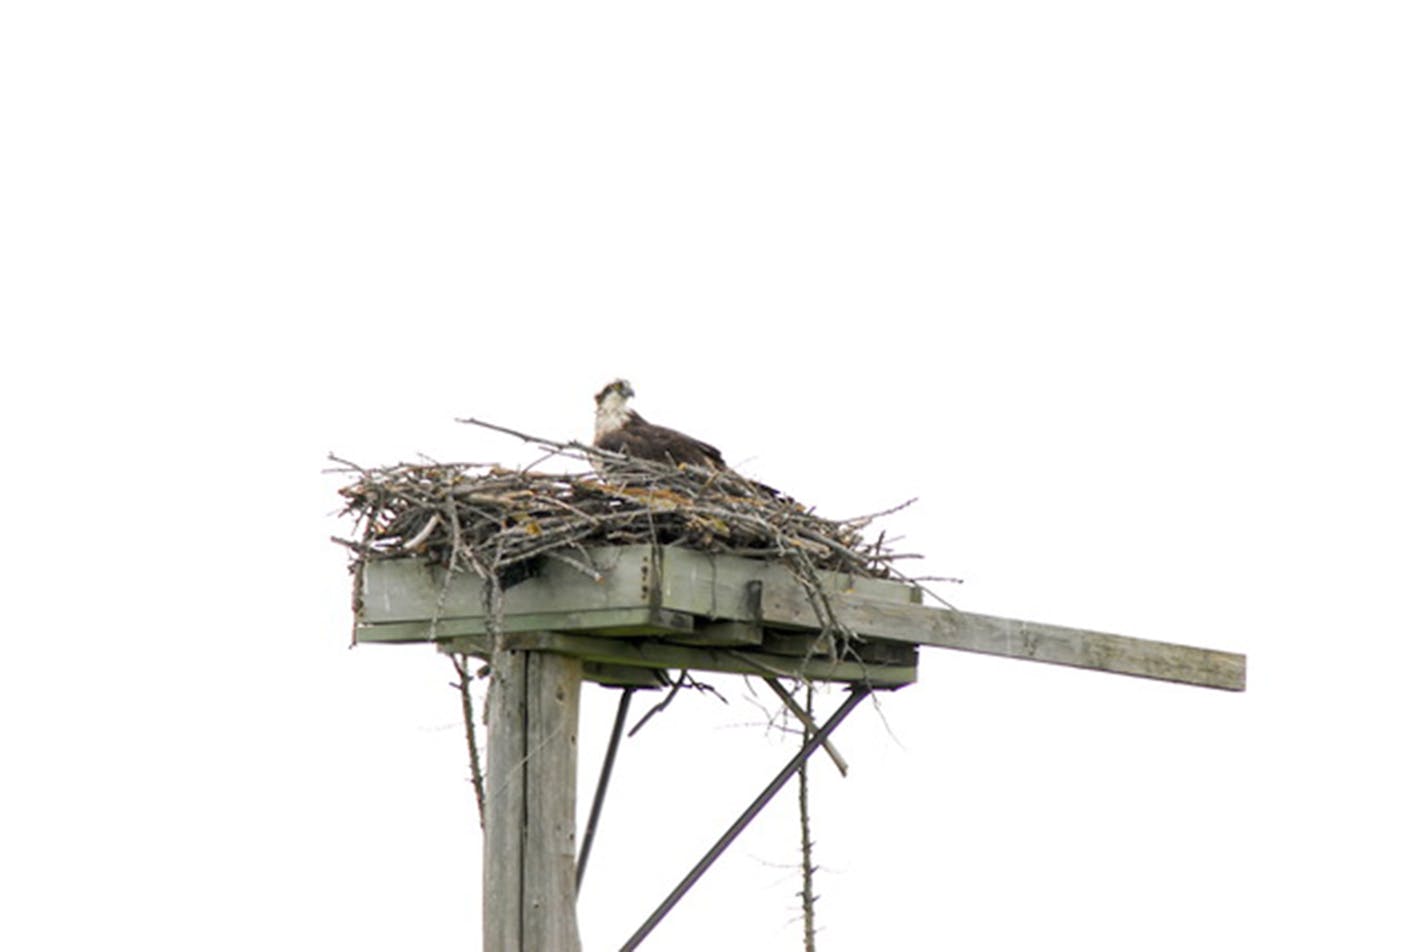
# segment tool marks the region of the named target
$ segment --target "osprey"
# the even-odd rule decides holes
[[[627,456],[677,464],[689,464],[722,471],[727,468],[720,452],[717,448],[672,429],[650,423],[628,406],[628,400],[635,394],[630,383],[622,378],[607,384],[595,397],[596,405],[594,447],[609,451],[623,453]]]

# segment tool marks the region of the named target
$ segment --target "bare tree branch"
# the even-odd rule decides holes
[[[810,829],[808,763],[802,763],[798,772],[798,792],[801,844],[801,886],[800,897],[802,901],[803,937],[805,952],[815,952],[815,928],[814,905],[817,898],[814,893],[813,877],[815,870],[812,860],[812,842]],[[807,684],[805,719],[803,723],[803,744],[809,743],[814,730],[811,714],[813,694],[812,686]]]
[[[474,710],[471,688],[472,680],[469,673],[468,656],[463,654],[455,655],[451,654],[450,659],[455,669],[458,681],[453,685],[460,693],[467,748],[471,771],[471,781],[475,792],[481,829],[485,829],[485,805],[486,801],[483,777],[477,743]]]

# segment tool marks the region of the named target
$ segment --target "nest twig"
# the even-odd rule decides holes
[[[354,538],[342,540],[361,561],[418,556],[483,577],[504,579],[519,566],[543,555],[559,556],[581,546],[649,543],[682,545],[699,550],[801,563],[805,567],[887,578],[893,560],[909,557],[888,551],[880,540],[868,544],[859,533],[873,516],[840,521],[825,518],[788,497],[729,470],[712,470],[625,457],[574,444],[547,444],[559,454],[593,466],[578,473],[550,473],[485,464],[406,464],[370,469],[331,456],[355,480],[341,490],[347,514],[358,519]],[[569,560],[590,572],[585,563]]]
[[[860,533],[880,513],[841,521],[825,518],[788,496],[729,470],[714,470],[627,457],[580,444],[549,441],[476,420],[464,420],[538,444],[545,452],[540,465],[556,456],[578,462],[575,472],[554,473],[479,463],[421,463],[368,468],[331,456],[339,471],[354,477],[340,492],[357,526],[351,538],[336,540],[350,549],[356,562],[418,557],[485,579],[493,596],[528,576],[539,557],[555,558],[595,576],[597,571],[577,551],[588,546],[636,544],[679,545],[703,551],[775,560],[788,566],[802,583],[825,630],[845,635],[818,580],[818,570],[874,577],[903,577],[891,563],[912,556],[890,552],[882,536],[868,543]]]

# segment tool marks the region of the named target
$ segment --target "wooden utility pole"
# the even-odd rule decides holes
[[[575,794],[579,700],[583,671],[580,659],[546,652],[502,649],[491,654],[488,803],[484,852],[484,952],[580,952],[576,915],[576,811]]]

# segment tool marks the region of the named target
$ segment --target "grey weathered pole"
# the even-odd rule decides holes
[[[489,773],[484,860],[484,952],[580,952],[576,914],[576,838],[575,793],[579,699],[583,664],[577,659],[546,652],[502,650],[492,652],[489,725]]]

